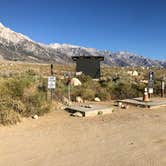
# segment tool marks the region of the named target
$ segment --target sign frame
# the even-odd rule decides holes
[[[56,89],[56,77],[52,76],[49,76],[48,79],[47,88],[50,89]]]

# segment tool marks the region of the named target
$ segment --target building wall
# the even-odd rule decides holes
[[[76,71],[78,72],[82,71],[84,74],[89,75],[93,78],[99,78],[100,76],[100,60],[94,59],[78,59],[76,63],[77,64],[76,67]]]

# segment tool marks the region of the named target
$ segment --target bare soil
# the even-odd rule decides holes
[[[31,119],[24,119],[23,122],[14,126],[6,127],[0,126],[0,166],[166,166],[166,107],[158,108],[153,110],[131,107],[127,110],[118,110],[109,115],[86,118],[77,118],[69,116],[69,113],[62,111],[55,111],[42,117],[37,120]]]

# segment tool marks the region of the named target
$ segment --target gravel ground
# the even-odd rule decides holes
[[[151,110],[131,107],[127,110],[118,110],[109,115],[86,118],[78,118],[69,116],[69,113],[62,111],[56,111],[48,114],[36,120],[32,119],[24,119],[23,122],[14,126],[6,127],[0,126],[0,166],[166,166],[166,107]]]

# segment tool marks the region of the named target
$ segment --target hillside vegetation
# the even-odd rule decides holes
[[[0,65],[0,124],[6,125],[11,124],[15,124],[21,121],[22,117],[29,117],[35,115],[39,116],[43,115],[51,110],[51,104],[50,99],[48,95],[50,93],[47,88],[47,78],[50,74],[50,65],[38,64],[23,63],[9,62],[1,62]],[[131,68],[109,67],[102,67],[102,76],[100,80],[96,81],[88,76],[82,75],[77,77],[82,83],[82,85],[77,87],[71,86],[71,100],[75,101],[76,97],[79,96],[85,101],[88,100],[93,101],[95,97],[99,97],[103,101],[137,97],[141,97],[143,93],[144,89],[147,85],[147,77],[149,70],[154,71],[155,75],[154,90],[154,95],[160,95],[160,83],[161,77],[166,76],[166,69],[154,68]],[[59,102],[63,102],[63,97],[67,97],[67,80],[64,76],[64,74],[70,71],[72,73],[72,77],[74,77],[74,70],[75,66],[71,65],[70,66],[60,65],[54,65],[54,74],[57,78],[56,88],[53,92],[53,97],[54,101]],[[136,76],[130,75],[131,71],[137,71],[138,75]]]

